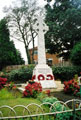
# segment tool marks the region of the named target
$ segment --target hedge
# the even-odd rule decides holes
[[[55,80],[58,79],[60,79],[63,83],[63,81],[67,81],[73,78],[75,74],[76,74],[80,75],[81,69],[81,67],[74,66],[70,66],[58,67],[53,66],[52,68],[55,79]],[[9,74],[8,77],[8,81],[18,82],[23,83],[31,79],[32,77],[33,70],[35,66],[33,65],[28,65],[30,66],[26,67],[16,70],[12,70]]]
[[[71,79],[76,75],[74,74],[78,74],[78,76],[80,76],[81,68],[81,67],[73,66],[67,66],[59,67],[55,67],[53,66],[52,68],[55,79],[60,79],[63,83],[63,81],[67,81]]]
[[[33,65],[28,65],[28,67],[23,67],[19,69],[15,70],[13,70],[9,73],[8,77],[8,81],[12,81],[16,83],[22,83],[27,82],[27,81],[32,79],[32,76],[33,70],[35,66]]]

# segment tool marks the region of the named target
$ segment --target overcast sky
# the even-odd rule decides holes
[[[3,7],[6,6],[7,6],[7,7],[11,5],[13,1],[16,1],[14,0],[0,0],[0,19],[2,19],[5,15],[3,12]],[[26,61],[26,56],[24,46],[24,44],[17,41],[15,41],[15,45],[17,49],[20,49],[18,50],[22,53],[21,54],[25,61]],[[42,0],[37,0],[40,6],[43,7],[44,7],[44,6],[46,3],[46,1]],[[54,1],[55,0],[53,0],[53,1]],[[36,44],[37,44],[37,43],[36,42]],[[30,45],[30,47],[31,47],[31,46]]]

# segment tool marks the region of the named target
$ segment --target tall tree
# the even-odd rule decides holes
[[[24,60],[20,57],[18,56],[16,51],[17,51],[13,42],[14,41],[10,41],[10,37],[9,39],[10,35],[9,30],[7,24],[6,19],[2,19],[0,22],[0,70],[4,67],[8,65],[11,65],[24,64]]]
[[[46,10],[46,22],[49,27],[49,31],[47,33],[45,37],[46,37],[46,47],[50,53],[58,53],[59,56],[64,58],[65,60],[69,59],[70,52],[74,45],[81,40],[81,0],[55,0],[55,1],[53,5],[54,6],[50,6],[50,4],[48,4],[45,6]]]
[[[71,52],[71,53],[70,57],[71,61],[74,65],[81,66],[81,42],[80,42],[74,46]]]
[[[12,28],[10,29],[11,31],[11,36],[15,38],[17,40],[24,43],[25,48],[27,57],[28,58],[28,62],[29,64],[31,63],[30,59],[29,50],[28,51],[29,47],[29,45],[31,41],[33,45],[32,60],[34,60],[33,56],[34,52],[34,41],[37,34],[36,33],[33,29],[33,24],[35,23],[36,19],[36,15],[39,9],[39,7],[37,7],[37,5],[36,0],[30,0],[32,1],[28,0],[20,0],[18,1],[19,3],[17,6],[17,0],[15,6],[10,8],[11,9],[7,9],[8,16],[6,17],[9,18],[9,28]]]

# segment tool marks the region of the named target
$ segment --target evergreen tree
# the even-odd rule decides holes
[[[21,57],[17,55],[17,51],[13,42],[14,41],[10,41],[10,37],[9,39],[10,35],[9,30],[7,24],[6,19],[2,19],[0,22],[0,69],[1,69],[6,66],[9,65],[15,65],[20,63],[20,61],[22,61],[21,64],[25,63],[24,62],[24,60],[23,62]]]
[[[49,31],[47,33],[45,37],[46,39],[46,47],[50,53],[58,53],[59,56],[64,58],[65,60],[69,59],[69,56],[72,49],[75,44],[81,40],[81,0],[55,0],[55,1],[52,7],[48,4],[44,7],[46,7],[46,22],[49,27]]]

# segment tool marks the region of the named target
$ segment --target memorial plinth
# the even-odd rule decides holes
[[[46,64],[46,60],[45,47],[44,34],[48,31],[48,27],[43,21],[42,17],[40,16],[39,15],[38,20],[34,26],[33,25],[34,30],[38,33],[38,63],[34,69],[33,72],[33,77],[34,81],[40,82],[42,86],[42,88],[56,88],[57,87],[55,83],[54,78],[52,71],[52,69]]]

